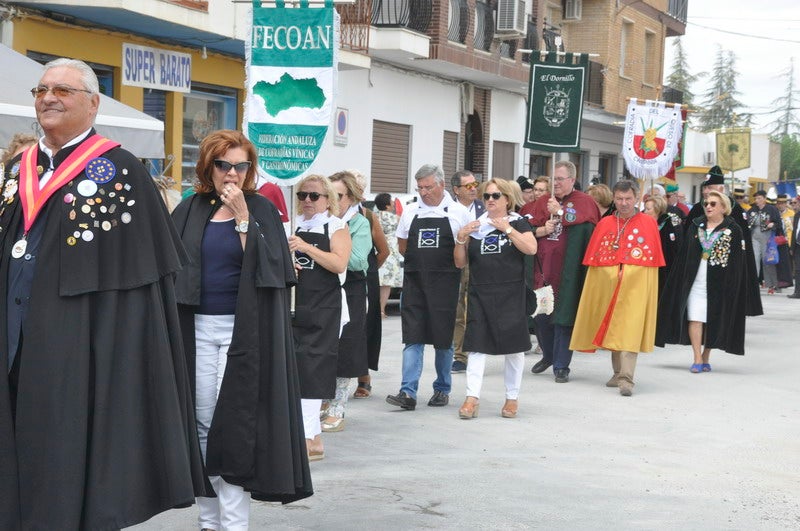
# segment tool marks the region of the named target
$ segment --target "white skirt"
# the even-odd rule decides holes
[[[693,283],[688,297],[687,308],[687,316],[689,321],[706,322],[707,318],[707,261],[701,259],[694,282]]]

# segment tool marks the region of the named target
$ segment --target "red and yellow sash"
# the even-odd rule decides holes
[[[60,164],[44,187],[40,189],[38,172],[36,171],[38,144],[30,147],[23,154],[21,161],[19,179],[19,185],[24,217],[24,232],[27,233],[38,215],[47,201],[56,191],[83,171],[88,161],[120,145],[95,133],[79,144],[77,148]]]

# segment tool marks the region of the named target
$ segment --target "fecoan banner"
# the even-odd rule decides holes
[[[259,169],[284,185],[292,184],[309,172],[321,149],[332,120],[335,96],[338,42],[338,16],[329,0],[323,7],[309,8],[306,2],[301,2],[300,7],[286,8],[279,1],[274,8],[253,7],[253,19],[247,46],[247,90],[244,131],[257,148]]]

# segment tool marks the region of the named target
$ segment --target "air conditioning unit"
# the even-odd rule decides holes
[[[703,164],[706,165],[714,165],[715,163],[715,153],[713,152],[704,152],[703,155]]]
[[[525,0],[498,0],[496,14],[496,30],[498,38],[520,37],[526,35],[526,14],[525,12],[526,4]]]
[[[580,20],[582,15],[582,0],[564,0],[564,9],[563,18],[566,20]]]

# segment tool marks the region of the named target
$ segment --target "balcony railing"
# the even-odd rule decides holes
[[[400,27],[423,33],[427,31],[432,17],[432,0],[372,0],[372,12],[371,23],[377,27]]]
[[[669,0],[667,13],[678,20],[684,23],[688,22],[687,21],[688,5],[688,0]]]
[[[501,57],[513,59],[515,54],[518,47],[518,40],[505,40],[500,43],[499,49]]]
[[[341,46],[352,51],[363,52],[367,52],[369,48],[369,32],[371,17],[373,0],[359,0],[352,4],[338,4],[335,7],[341,18]]]
[[[467,0],[449,0],[448,23],[448,40],[460,43],[465,43],[469,21],[469,14]]]
[[[534,50],[539,49],[540,43],[535,21],[531,21],[529,20],[527,24],[527,32],[522,47],[523,49]],[[525,63],[530,63],[531,53],[522,53],[521,60]]]
[[[474,48],[486,51],[490,50],[491,43],[494,36],[494,19],[491,7],[483,1],[478,0],[475,5],[475,18],[474,41]]]

